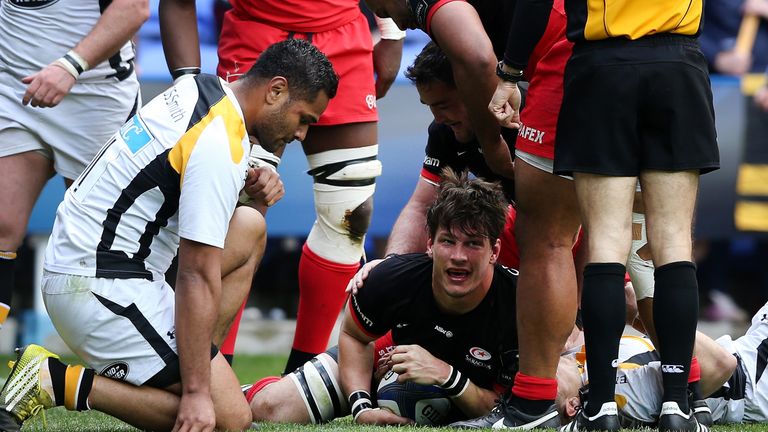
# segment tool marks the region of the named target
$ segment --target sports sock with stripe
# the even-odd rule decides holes
[[[618,263],[593,263],[586,266],[583,273],[583,289],[581,302],[586,354],[590,385],[589,403],[585,405],[585,413],[590,417],[596,415],[604,403],[614,401],[618,352],[621,337],[626,319],[624,287],[625,266]]]
[[[692,358],[698,314],[698,290],[695,264],[689,261],[681,261],[664,265],[655,269],[655,287],[653,307],[653,317],[659,343],[664,393],[663,402],[676,401],[683,412],[688,412],[689,407],[687,393],[688,381]]]
[[[95,370],[79,365],[67,365],[54,358],[48,358],[48,366],[55,405],[62,406],[69,410],[76,410],[81,411],[90,409],[88,403],[88,399],[93,383],[95,374]]]
[[[510,403],[526,414],[534,415],[543,413],[553,404],[557,394],[557,383],[556,379],[531,376],[518,372],[515,376],[513,385],[511,391]]]
[[[15,263],[17,255],[15,252],[0,251],[0,329],[6,320],[10,311],[10,307],[15,285],[14,272],[15,274]]]

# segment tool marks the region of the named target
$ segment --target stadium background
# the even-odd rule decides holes
[[[289,349],[298,298],[297,270],[300,249],[314,219],[311,178],[306,174],[307,162],[298,144],[288,146],[279,170],[285,183],[286,197],[267,214],[269,242],[266,256],[256,277],[238,343],[238,352],[267,352],[285,354]],[[712,79],[722,166],[720,170],[702,177],[696,225],[696,238],[705,240],[714,247],[728,247],[726,256],[730,269],[718,288],[734,293],[749,315],[768,298],[768,272],[765,259],[760,254],[760,238],[765,238],[763,234],[737,231],[734,221],[738,167],[742,160],[749,108],[739,79],[713,75]],[[386,97],[378,102],[380,115],[379,138],[383,175],[378,179],[373,218],[366,245],[367,257],[378,257],[391,227],[418,180],[426,138],[426,128],[432,118],[428,109],[420,104],[415,90],[401,74],[428,39],[422,33],[409,31],[398,79]],[[18,268],[17,287],[11,319],[0,333],[0,353],[10,352],[15,345],[33,342],[46,344],[55,350],[63,349],[48,320],[38,294],[41,255],[64,189],[62,179],[56,177],[49,182],[33,212],[25,245]],[[144,101],[148,101],[171,84],[160,42],[156,0],[151,0],[152,15],[137,37],[139,71]],[[213,0],[199,0],[198,7],[203,72],[213,73],[216,65],[216,35],[213,12]],[[714,337],[727,332],[739,335],[745,322],[727,323],[706,327]],[[749,138],[768,142],[765,123],[762,132]],[[710,270],[700,263],[700,274]]]

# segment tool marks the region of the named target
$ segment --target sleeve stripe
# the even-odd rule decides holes
[[[422,169],[420,175],[423,179],[427,181],[427,182],[436,186],[439,185],[441,178],[439,174],[436,174],[423,168]]]

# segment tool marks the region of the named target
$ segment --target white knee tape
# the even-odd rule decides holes
[[[652,260],[645,260],[638,255],[638,250],[647,244],[647,238],[644,214],[638,213],[632,213],[633,225],[633,233],[640,232],[639,240],[634,238],[638,236],[633,235],[632,245],[627,264],[627,270],[630,276],[636,295],[636,300],[641,300],[645,298],[653,298],[654,294],[654,272],[655,268]]]
[[[337,360],[326,352],[317,356],[289,375],[299,392],[311,419],[314,424],[327,422],[335,418],[349,415],[348,405],[343,395],[338,379],[339,375]]]
[[[343,264],[353,264],[359,261],[362,255],[364,238],[372,208],[364,209],[359,207],[373,196],[375,189],[375,178],[381,174],[382,168],[381,163],[376,158],[378,145],[359,148],[332,150],[307,156],[310,168],[308,173],[314,177],[314,194],[316,214],[317,218],[307,240],[307,244],[311,250],[321,257],[331,261]]]

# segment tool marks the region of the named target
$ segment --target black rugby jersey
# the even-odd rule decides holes
[[[391,256],[373,269],[366,280],[364,287],[349,300],[350,313],[363,331],[373,337],[381,336],[391,330],[394,344],[417,344],[460,371],[477,385],[492,390],[496,384],[508,387],[517,368],[516,363],[518,345],[515,313],[516,271],[497,265],[492,284],[485,298],[474,310],[462,315],[448,315],[439,310],[432,294],[432,261],[425,253]]]

